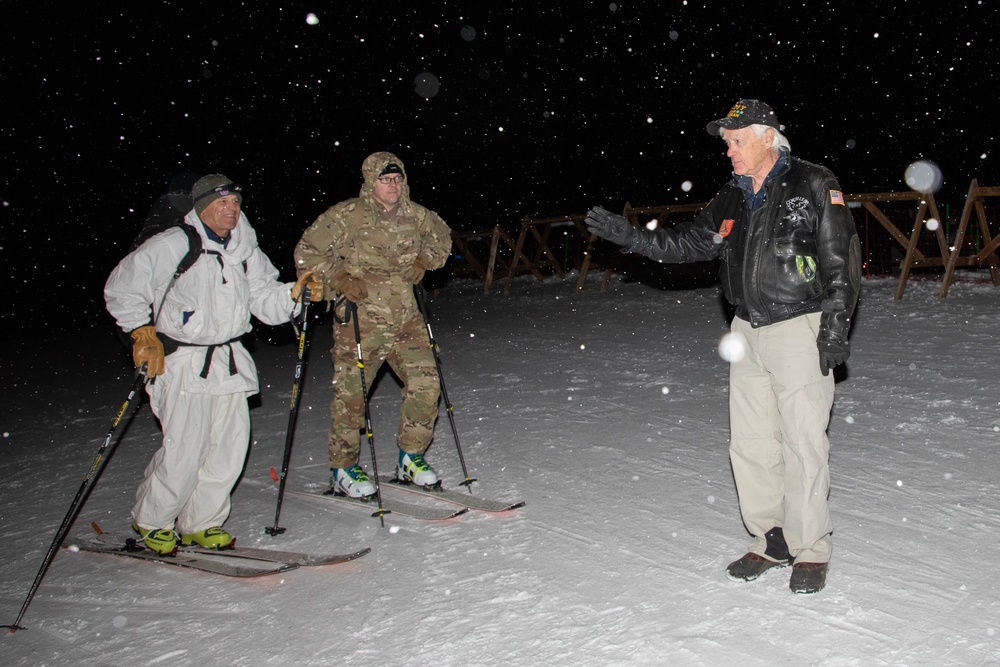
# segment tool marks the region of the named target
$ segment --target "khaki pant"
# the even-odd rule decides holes
[[[398,328],[361,325],[361,341],[365,378],[369,390],[383,362],[388,361],[390,367],[403,383],[401,412],[396,442],[401,449],[411,454],[424,453],[431,443],[437,417],[440,392],[439,378],[429,338],[422,318],[418,314]],[[352,321],[347,324],[334,324],[334,345],[332,349],[334,364],[334,395],[331,405],[331,425],[329,433],[330,469],[351,467],[359,462],[360,430],[364,425],[364,404],[354,331]]]
[[[831,538],[832,526],[827,501],[829,489],[829,441],[826,433],[834,397],[834,380],[832,372],[826,378],[820,372],[816,342],[821,313],[813,313],[753,330],[747,321],[735,317],[731,329],[747,340],[745,357],[731,365],[730,381],[731,459],[743,521],[754,538],[749,550],[762,555],[766,548],[765,533],[774,527],[782,527],[790,553],[801,562],[829,562],[832,550]]]

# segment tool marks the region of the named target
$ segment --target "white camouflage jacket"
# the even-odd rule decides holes
[[[256,234],[243,212],[226,247],[209,239],[197,214],[192,210],[185,217],[185,223],[195,228],[202,237],[203,256],[167,290],[178,264],[189,248],[187,238],[182,230],[176,229],[156,235],[121,260],[108,279],[104,291],[107,310],[126,332],[152,322],[154,307],[159,309],[155,324],[158,332],[182,345],[166,357],[166,374],[181,364],[190,364],[194,370],[187,390],[193,393],[224,394],[244,391],[254,393],[258,390],[256,367],[249,353],[236,339],[251,330],[251,314],[270,326],[288,322],[296,305],[291,298],[291,284],[278,282],[279,272],[258,246]],[[214,345],[206,378],[201,376],[206,364],[206,352]]]

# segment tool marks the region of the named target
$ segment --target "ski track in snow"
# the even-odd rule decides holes
[[[999,664],[995,535],[1000,527],[995,452],[1000,440],[996,328],[998,290],[989,284],[959,283],[939,302],[939,282],[911,282],[903,300],[894,302],[895,280],[865,281],[846,378],[840,380],[830,431],[835,553],[826,590],[814,596],[792,596],[787,587],[789,568],[773,570],[752,585],[729,582],[723,568],[748,545],[728,464],[727,364],[715,352],[727,320],[715,288],[668,291],[617,280],[601,295],[595,278],[577,295],[567,281],[518,278],[510,296],[484,295],[476,282],[453,281],[430,303],[450,398],[477,495],[527,501],[526,507],[500,515],[472,513],[437,524],[389,515],[384,529],[364,511],[285,497],[280,523],[288,532],[271,538],[262,529],[273,524],[276,490],[268,469],[281,467],[294,362],[293,345],[256,343],[262,391],[253,408],[253,446],[227,527],[246,545],[319,552],[372,546],[372,553],[354,562],[240,581],[95,554],[59,552],[22,622],[28,629],[2,638],[0,658],[5,665],[209,664],[215,658],[229,665],[679,665],[954,666]],[[19,349],[4,362],[3,426],[0,609],[13,622],[38,567],[126,392],[131,378],[122,349],[107,331],[74,335],[73,345],[52,341],[52,364],[67,372],[41,376]],[[308,363],[289,474],[289,488],[325,485],[330,385],[329,324],[311,327]],[[160,438],[148,405],[142,404],[71,531],[86,532],[90,521],[124,532],[136,485]],[[381,474],[393,472],[399,382],[384,372],[370,381],[372,416]],[[450,426],[443,411],[430,457],[446,481],[462,478]],[[368,442],[362,439],[362,463],[369,464]]]

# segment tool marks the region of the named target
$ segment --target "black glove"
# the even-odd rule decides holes
[[[638,234],[636,228],[623,216],[612,213],[600,207],[593,207],[587,214],[585,222],[590,232],[613,243],[624,246],[631,246]]]
[[[819,353],[819,362],[821,371],[823,376],[829,375],[830,370],[839,365],[847,361],[850,355],[850,350],[848,341],[839,342],[831,340],[821,340],[817,342]]]

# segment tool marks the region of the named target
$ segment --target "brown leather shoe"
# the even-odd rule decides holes
[[[821,591],[825,586],[828,567],[828,563],[824,563],[804,562],[800,563],[796,562],[793,566],[793,570],[790,580],[790,588],[793,593],[806,594],[811,594]]]
[[[772,560],[753,552],[749,552],[727,567],[727,577],[734,581],[748,582],[755,580],[768,570],[777,567],[784,567],[788,565],[788,561],[776,561]]]

